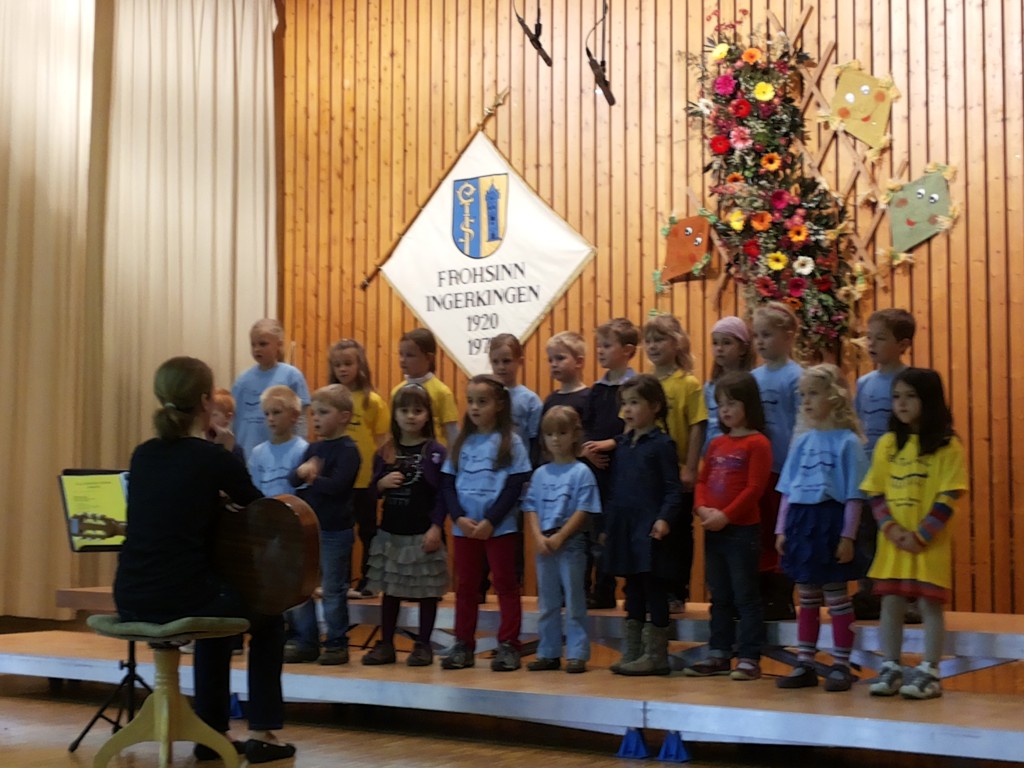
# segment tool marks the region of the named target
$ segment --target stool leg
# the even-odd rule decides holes
[[[106,742],[94,758],[93,768],[105,768],[113,756],[128,746],[149,741],[158,742],[160,768],[167,768],[173,761],[173,741],[192,741],[209,747],[220,755],[226,768],[238,768],[239,759],[230,741],[199,718],[180,691],[178,676],[180,653],[177,648],[169,649],[153,649],[156,670],[153,690],[134,719]]]

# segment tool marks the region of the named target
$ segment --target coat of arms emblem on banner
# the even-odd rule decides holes
[[[453,181],[453,209],[452,236],[456,245],[463,254],[474,259],[486,258],[494,253],[501,245],[504,238],[507,219],[508,174],[496,174],[466,179],[461,179]]]

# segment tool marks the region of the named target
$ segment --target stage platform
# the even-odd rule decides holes
[[[873,698],[862,682],[849,693],[827,694],[823,689],[781,692],[770,678],[743,684],[725,678],[695,679],[678,674],[657,678],[623,678],[608,673],[605,661],[593,663],[587,674],[513,672],[501,674],[490,672],[488,658],[478,656],[476,668],[446,672],[437,665],[427,668],[361,666],[356,651],[351,665],[324,668],[308,664],[285,666],[283,686],[287,700],[368,705],[487,715],[608,733],[622,733],[631,728],[679,732],[684,741],[736,742],[860,748],[979,759],[1018,760],[1024,753],[1024,724],[1019,715],[1021,696],[949,691],[940,699],[923,702]],[[117,662],[125,656],[125,644],[84,631],[56,631],[0,635],[0,673],[117,683],[123,674]],[[982,649],[994,664],[1024,658],[1024,617],[949,614],[951,648]],[[612,610],[591,613],[595,642],[615,646],[621,635],[622,613]],[[706,640],[706,606],[695,606],[675,624],[679,640],[695,644]],[[374,624],[379,609],[375,601],[352,601],[353,621]],[[781,646],[796,641],[793,622],[770,625],[773,637]],[[245,665],[239,658],[232,668],[232,689],[246,699]],[[496,605],[481,606],[480,633],[493,632],[497,625]],[[524,598],[524,635],[536,629],[536,610],[530,598]],[[152,680],[152,659],[148,648],[139,648],[139,672],[144,679]],[[191,659],[186,654],[182,662],[181,685],[186,694],[192,691]],[[450,628],[454,615],[450,600],[439,611],[438,626]],[[415,627],[415,608],[403,608],[400,623]],[[870,623],[859,628],[858,645],[878,631]],[[920,643],[920,628],[908,628],[908,647]],[[695,653],[675,643],[677,651]],[[602,650],[599,658],[615,658]]]
[[[478,658],[477,668],[446,672],[439,667],[409,668],[403,664],[367,668],[358,663],[328,668],[307,664],[286,666],[282,682],[287,700],[385,706],[503,717],[608,733],[623,733],[630,728],[678,731],[685,742],[714,741],[849,747],[981,759],[1017,760],[1024,752],[1024,725],[1019,716],[1020,696],[949,692],[941,699],[923,702],[872,698],[862,683],[849,693],[829,694],[820,689],[781,692],[771,679],[739,684],[726,678],[694,679],[677,674],[658,678],[622,678],[595,666],[587,674],[570,676],[562,672],[491,673],[486,658]],[[117,683],[123,674],[117,663],[124,655],[124,643],[86,632],[53,631],[0,635],[0,673]],[[232,689],[246,698],[245,664],[239,658],[232,667]],[[139,648],[139,674],[151,681],[154,667],[148,648]],[[186,694],[193,690],[189,656],[185,655],[181,671],[181,685]],[[86,740],[99,744],[99,732]]]

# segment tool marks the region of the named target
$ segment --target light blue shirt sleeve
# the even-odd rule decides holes
[[[711,381],[707,381],[704,385],[704,397],[708,416],[706,428],[706,436],[704,444],[701,451],[701,455],[705,455],[711,442],[715,438],[723,434],[718,419],[718,405],[715,395],[715,383]]]
[[[809,430],[796,438],[786,460],[776,488],[779,492],[787,495],[792,503],[813,504],[829,499],[845,503],[851,499],[863,499],[864,495],[859,486],[867,470],[867,459],[859,440],[851,430]]]
[[[867,440],[866,449],[869,455],[873,452],[878,439],[888,431],[892,405],[892,387],[896,374],[884,375],[877,371],[872,371],[858,379],[854,403],[857,414],[865,433]]]
[[[486,512],[494,503],[503,490],[510,475],[530,472],[531,468],[528,453],[518,435],[512,434],[512,461],[508,467],[494,468],[501,439],[499,433],[471,434],[464,442],[460,451],[458,471],[455,475],[455,485],[459,501],[466,516],[475,521],[482,521]],[[517,514],[508,514],[495,529],[492,536],[500,536],[518,531]],[[442,473],[453,474],[451,459],[449,455],[442,468]],[[456,525],[452,531],[455,536],[464,535]]]
[[[780,472],[786,460],[792,440],[800,401],[798,387],[803,368],[793,360],[778,369],[772,370],[763,365],[751,371],[758,384],[764,408],[767,430],[772,446],[773,461],[772,472]]]

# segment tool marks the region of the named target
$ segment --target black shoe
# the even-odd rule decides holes
[[[284,743],[267,742],[255,739],[250,739],[244,743],[244,753],[249,763],[253,764],[269,762],[289,758],[295,755],[296,750],[293,744]]]
[[[537,656],[538,657],[528,663],[527,666],[528,671],[542,671],[557,670],[561,667],[560,659],[556,658],[546,658]]]
[[[794,668],[790,674],[776,679],[776,686],[781,689],[794,689],[818,686],[818,678],[816,673],[810,666],[806,666],[801,664]]]
[[[596,592],[587,596],[587,608],[591,610],[602,609],[612,609],[617,607],[617,602],[613,593],[598,593]]]
[[[197,761],[209,761],[221,759],[221,755],[205,744],[196,744],[193,752],[194,756]],[[237,755],[245,754],[246,743],[239,741],[230,741]]]

